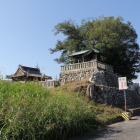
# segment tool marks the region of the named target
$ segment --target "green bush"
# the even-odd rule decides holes
[[[0,140],[46,140],[44,139],[51,140],[62,140],[68,138],[66,137],[77,135],[88,131],[92,128],[98,125],[98,122],[95,117],[93,110],[86,102],[82,102],[78,97],[70,95],[66,93],[61,92],[53,93],[48,89],[46,89],[38,85],[31,83],[9,82],[0,81]]]

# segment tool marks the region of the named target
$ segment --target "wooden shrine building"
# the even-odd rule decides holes
[[[102,56],[106,57],[98,50],[99,49],[93,48],[89,50],[84,50],[77,52],[75,52],[69,55],[69,63],[61,66],[60,80],[61,84],[63,84],[69,81],[77,81],[78,79],[82,79],[88,77],[89,77],[94,73],[92,72],[102,70],[104,71],[113,72],[113,68],[112,66],[105,63],[101,62],[101,56]]]
[[[70,63],[78,63],[90,61],[96,60],[100,61],[100,51],[98,49],[94,48],[90,50],[85,50],[77,52],[75,52],[70,55],[69,54],[70,59]]]
[[[46,75],[41,73],[39,68],[34,68],[25,66],[19,65],[17,70],[14,75],[7,75],[6,78],[8,79],[12,79],[14,81],[47,81],[49,78],[49,80],[53,78],[50,76],[46,76]]]

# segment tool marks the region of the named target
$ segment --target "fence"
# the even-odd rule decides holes
[[[39,82],[34,82],[46,88],[53,88],[59,86],[59,82],[57,81],[37,81]]]
[[[69,64],[61,66],[61,72],[70,71],[72,71],[82,69],[92,68],[101,69],[109,71],[113,72],[111,71],[113,71],[113,67],[110,65],[97,61],[87,61],[89,62],[85,62],[79,63]]]

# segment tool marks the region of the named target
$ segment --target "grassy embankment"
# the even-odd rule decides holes
[[[16,82],[18,83],[6,82],[0,81],[0,140],[58,140],[62,140],[68,137],[77,135],[86,132],[90,131],[91,129],[99,127],[100,123],[108,121],[108,120],[116,118],[119,114],[121,110],[119,109],[109,107],[105,105],[96,104],[92,102],[87,98],[83,96],[77,92],[74,92],[70,85],[65,85],[51,90],[42,88],[41,86],[30,83],[24,83]]]

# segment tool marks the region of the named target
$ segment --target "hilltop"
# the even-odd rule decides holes
[[[96,103],[91,100],[83,94],[83,90],[80,91],[76,90],[76,86],[89,85],[86,81],[76,83],[74,82],[68,83],[62,86],[52,89],[45,89],[39,85],[28,82],[27,83],[13,82],[8,82],[0,81],[0,129],[1,127],[0,139],[3,140],[7,139],[10,140],[14,139],[15,140],[22,139],[26,140],[26,139],[30,140],[32,139],[45,140],[46,138],[49,140],[60,140],[64,139],[84,133],[95,130],[103,125],[109,121],[118,117],[122,110],[114,107]]]

